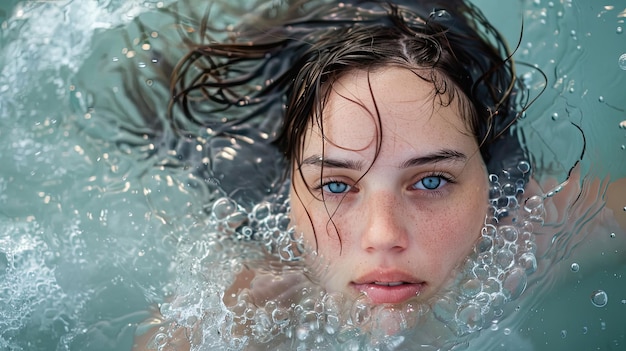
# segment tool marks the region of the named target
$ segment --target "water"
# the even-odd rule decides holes
[[[0,350],[130,350],[137,324],[149,317],[149,306],[160,302],[164,314],[191,325],[203,310],[214,312],[200,324],[207,330],[229,315],[220,308],[220,293],[241,264],[237,256],[243,248],[262,257],[267,252],[297,268],[298,242],[285,231],[281,206],[250,208],[246,206],[267,194],[238,188],[229,175],[243,172],[265,175],[254,179],[261,189],[272,187],[274,165],[265,166],[274,154],[268,151],[262,162],[230,164],[228,160],[248,153],[263,137],[245,133],[235,142],[228,138],[211,139],[210,146],[223,152],[211,156],[203,140],[174,140],[163,126],[167,97],[159,71],[167,69],[167,55],[178,56],[184,49],[170,45],[177,36],[173,18],[154,12],[169,5],[171,1],[13,1],[0,4],[1,45],[0,66],[0,297]],[[510,42],[517,43],[524,14],[524,35],[516,56],[518,62],[539,66],[547,75],[546,91],[527,112],[522,126],[533,157],[531,163],[543,179],[556,178],[560,183],[585,149],[580,171],[587,180],[583,188],[591,201],[573,204],[540,198],[526,203],[531,214],[548,225],[530,231],[551,249],[511,260],[510,242],[481,248],[496,248],[494,260],[507,269],[508,279],[492,280],[504,293],[501,301],[479,293],[488,290],[482,283],[468,280],[461,296],[446,295],[436,307],[437,317],[430,326],[461,320],[456,326],[475,350],[479,344],[486,348],[550,350],[589,349],[620,350],[626,342],[624,325],[624,230],[591,225],[591,218],[601,216],[598,203],[611,182],[626,176],[625,154],[626,134],[619,124],[626,119],[623,33],[623,3],[590,1],[517,1],[504,6],[493,0],[476,1]],[[303,345],[328,347],[338,340],[345,347],[364,347],[359,329],[342,327],[341,298],[310,289],[295,312],[268,302],[258,307],[240,296],[242,311],[230,317],[251,319],[259,326],[247,338],[281,334],[293,318],[303,321],[294,325],[291,346]],[[376,317],[409,328],[423,311],[368,310],[356,302],[348,316],[358,324],[376,324]],[[252,231],[227,231],[248,218],[249,226],[274,237],[275,246],[258,248],[245,241]],[[392,349],[422,335],[401,334],[396,337],[375,336],[379,349]],[[527,84],[537,92],[546,84],[536,70],[518,66]],[[215,173],[207,173],[202,165],[205,157],[221,160]],[[526,231],[500,228],[509,242]],[[218,187],[223,188],[243,206],[220,199]],[[219,226],[219,232],[241,236],[236,243],[227,237],[209,238]],[[220,339],[205,334],[204,347],[222,344]],[[175,294],[181,284],[200,293]],[[524,268],[524,274],[508,266],[512,261]],[[488,281],[491,273],[471,267]],[[614,208],[623,209],[626,203],[617,199]],[[180,12],[193,11],[181,1]]]

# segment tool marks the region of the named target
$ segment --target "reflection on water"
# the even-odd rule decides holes
[[[314,345],[329,345],[331,339],[353,347],[362,347],[358,329],[341,328],[347,318],[366,324],[373,312],[357,306],[346,315],[339,314],[340,296],[313,296],[318,291],[308,290],[297,312],[271,303],[252,304],[242,295],[232,314],[222,307],[221,293],[242,267],[241,253],[245,250],[248,260],[271,253],[284,261],[297,257],[296,239],[285,232],[284,207],[252,206],[266,196],[265,188],[280,194],[276,181],[281,165],[269,162],[276,157],[272,150],[263,150],[261,159],[233,164],[232,157],[249,155],[265,138],[248,130],[234,136],[211,138],[212,130],[194,139],[173,138],[165,120],[167,105],[167,75],[185,48],[177,44],[182,29],[193,28],[194,22],[185,16],[177,19],[156,10],[170,6],[168,1],[64,1],[7,3],[1,8],[0,105],[0,186],[0,350],[130,350],[136,324],[149,317],[149,305],[160,302],[162,313],[184,325],[197,325],[199,316],[201,329],[234,335],[239,331],[218,328],[227,317],[256,323],[248,339],[288,333],[291,319],[299,319],[288,338]],[[549,250],[536,254],[536,270],[524,283],[508,285],[509,294],[525,293],[503,308],[504,320],[473,310],[484,305],[439,304],[439,320],[447,323],[460,316],[465,319],[464,331],[483,324],[484,348],[493,349],[500,344],[517,345],[521,349],[584,349],[620,350],[626,342],[623,317],[626,298],[622,280],[625,272],[623,231],[612,225],[602,208],[602,196],[611,181],[626,176],[623,147],[626,137],[619,124],[626,119],[623,96],[626,86],[623,39],[624,5],[615,2],[521,1],[505,9],[489,0],[476,1],[515,44],[522,22],[508,20],[524,14],[524,35],[516,55],[525,84],[538,93],[546,82],[536,70],[525,68],[524,63],[540,67],[549,78],[544,94],[528,111],[520,129],[533,157],[531,163],[545,186],[536,194],[545,194],[563,180],[585,149],[580,176],[584,201],[575,202],[580,189],[544,200],[546,226],[532,231]],[[274,236],[275,246],[257,247],[247,239],[260,233]],[[379,347],[392,348],[419,334],[401,334],[407,339],[382,338]],[[373,315],[392,315],[386,320],[406,321],[412,313],[382,310]],[[204,347],[223,345],[223,340],[204,332]],[[464,286],[473,299],[482,298],[473,284]],[[193,7],[179,1],[179,12],[193,15]],[[243,184],[231,174],[257,174]],[[503,252],[496,259],[506,263],[510,255]],[[529,255],[523,267],[535,269]],[[507,236],[523,235],[524,231],[509,230]],[[243,205],[221,200],[225,194]],[[277,195],[274,204],[284,204],[284,198]],[[231,343],[245,343],[242,338],[231,338]],[[198,33],[182,30],[192,37]]]

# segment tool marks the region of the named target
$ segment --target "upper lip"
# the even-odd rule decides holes
[[[356,285],[371,284],[382,283],[383,284],[396,283],[419,284],[424,282],[408,273],[398,270],[377,270],[365,274],[354,280],[352,283]]]

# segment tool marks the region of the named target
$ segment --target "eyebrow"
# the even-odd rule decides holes
[[[400,164],[399,168],[404,169],[417,166],[429,165],[445,162],[457,162],[467,160],[467,155],[455,150],[447,149],[443,149],[435,152],[409,159]],[[322,157],[321,155],[312,155],[302,161],[301,165],[309,165],[327,168],[339,168],[362,171],[364,164],[362,161],[357,161],[341,159],[335,159]]]
[[[418,157],[412,158],[402,163],[401,168],[406,168],[430,164],[434,164],[442,162],[451,162],[466,161],[468,157],[464,154],[458,151],[449,149],[443,149],[436,152],[428,154]]]

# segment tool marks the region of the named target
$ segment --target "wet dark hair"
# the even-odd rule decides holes
[[[442,105],[457,103],[465,121],[480,147],[480,152],[490,172],[498,173],[505,168],[514,168],[525,155],[516,138],[509,131],[521,112],[523,104],[510,52],[504,40],[477,8],[463,0],[432,1],[371,1],[350,0],[341,2],[321,1],[297,1],[287,6],[269,7],[257,17],[248,17],[239,28],[233,28],[231,42],[215,41],[194,47],[178,66],[172,82],[173,106],[182,109],[184,119],[173,119],[174,128],[186,131],[188,123],[211,128],[217,135],[232,133],[242,125],[254,126],[268,135],[268,140],[278,148],[292,167],[285,167],[285,179],[290,170],[299,170],[306,131],[312,123],[317,123],[323,134],[323,119],[321,115],[333,83],[347,73],[356,70],[372,71],[385,66],[405,67],[432,84],[435,96]],[[376,156],[380,150],[383,131],[378,127]]]
[[[491,157],[500,150],[499,142],[520,113],[516,108],[517,90],[513,61],[503,38],[488,22],[479,10],[465,1],[368,1],[350,0],[341,2],[323,1],[298,1],[285,5],[270,6],[256,17],[247,18],[238,28],[232,28],[233,39],[194,46],[188,55],[179,63],[172,81],[173,106],[182,109],[184,120],[173,118],[175,129],[188,131],[187,123],[209,127],[217,133],[228,133],[243,124],[253,125],[264,131],[290,162],[299,162],[303,135],[313,117],[321,124],[320,116],[331,85],[345,73],[357,69],[369,70],[388,65],[396,65],[419,70],[422,78],[433,83],[435,93],[447,103],[456,100],[480,147],[481,154],[491,171],[498,171],[501,163]]]

